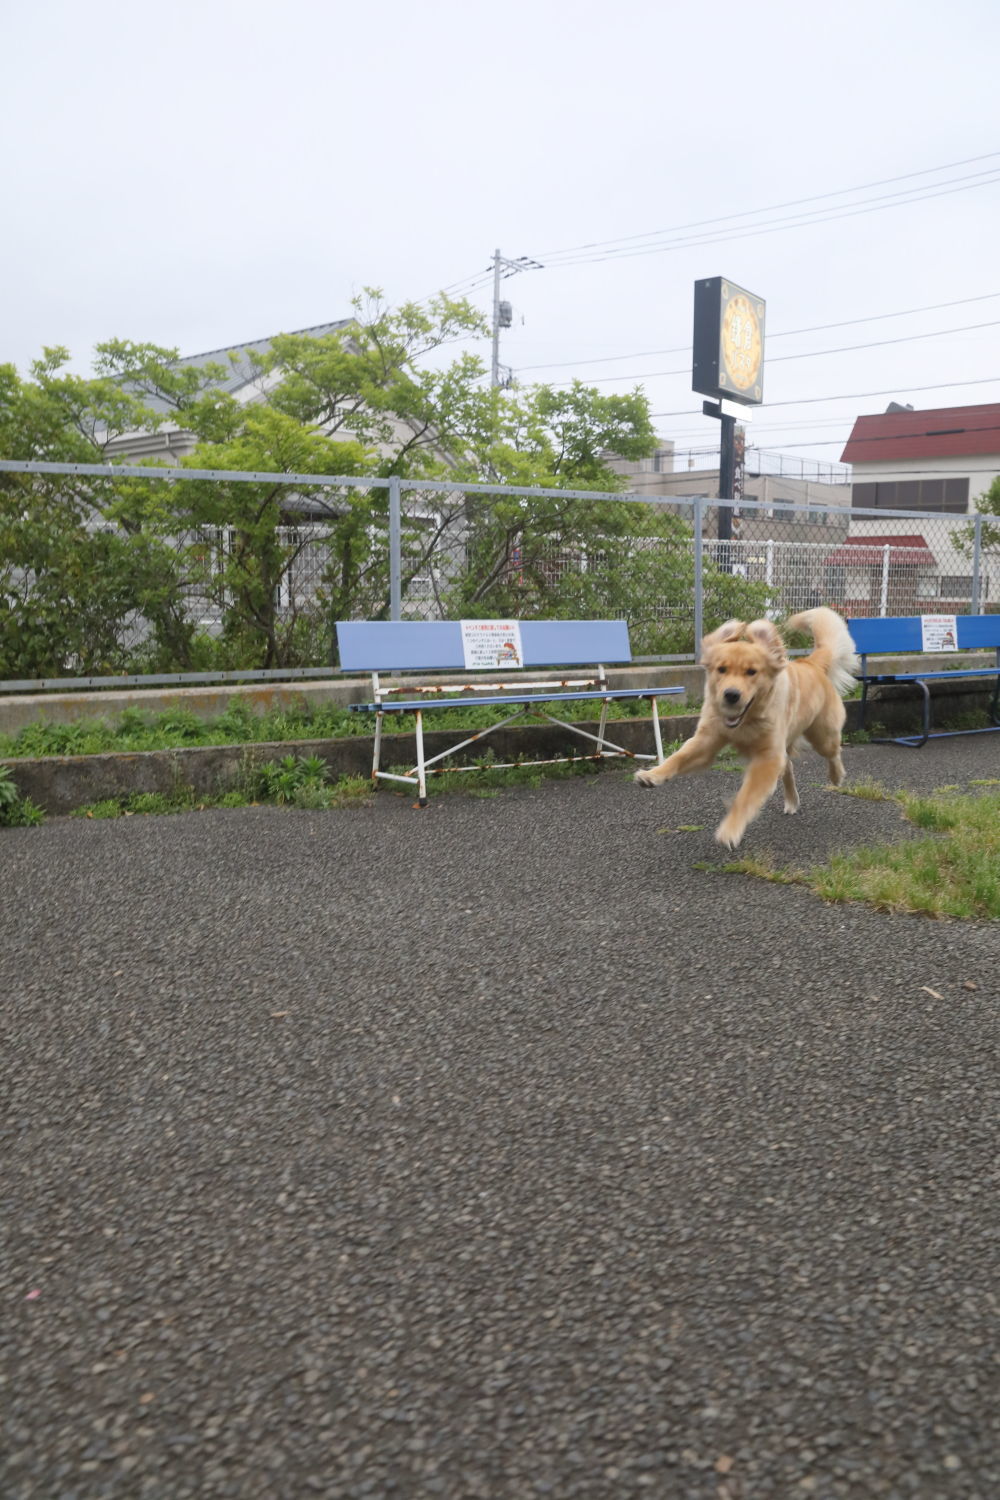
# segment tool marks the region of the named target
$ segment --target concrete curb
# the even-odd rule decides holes
[[[0,761],[10,769],[20,792],[51,814],[65,814],[93,802],[151,792],[170,795],[182,788],[192,788],[196,795],[214,796],[239,787],[249,769],[287,755],[322,757],[334,778],[350,775],[370,776],[374,743],[369,737],[273,742],[156,751]],[[497,730],[487,741],[498,761],[531,760],[570,752],[585,755],[584,742],[554,725]],[[654,753],[651,719],[616,720],[607,730],[613,741],[632,753]],[[416,752],[413,734],[383,735],[382,767],[413,765]],[[468,737],[468,731],[424,732],[425,753],[430,757]],[[690,735],[698,719],[685,714],[662,720],[665,744]],[[580,724],[594,734],[597,722]]]

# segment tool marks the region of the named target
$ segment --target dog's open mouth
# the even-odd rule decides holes
[[[725,726],[729,729],[734,729],[739,726],[746,715],[754,700],[752,697],[745,705],[739,715],[734,718],[728,718],[724,719]]]

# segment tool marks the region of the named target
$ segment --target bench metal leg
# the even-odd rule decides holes
[[[927,683],[919,679],[914,679],[914,685],[920,689],[922,694],[922,731],[920,736],[908,736],[884,737],[873,738],[873,743],[894,743],[910,748],[922,748],[931,736],[930,725],[931,701],[930,691]]]
[[[609,699],[604,699],[602,706],[598,730],[598,758],[602,758],[609,704]]]
[[[654,694],[651,698],[654,738],[656,752],[657,764],[661,764],[664,758],[663,753],[661,729],[658,713],[658,699]]]
[[[380,755],[384,713],[380,709],[376,714],[373,754],[372,777],[373,782],[377,781],[380,769]]]
[[[423,808],[427,806],[426,774],[424,755],[422,711],[418,709],[415,716],[415,726],[417,761],[418,791],[418,805]]]

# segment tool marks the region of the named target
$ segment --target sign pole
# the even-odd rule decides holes
[[[719,500],[734,501],[735,471],[736,466],[735,439],[736,418],[720,412],[720,445]],[[720,540],[730,540],[732,535],[733,504],[726,506],[720,505],[718,515],[718,536]]]

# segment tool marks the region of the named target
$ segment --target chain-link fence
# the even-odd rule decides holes
[[[732,539],[720,541],[717,503],[707,524],[716,535],[705,540],[706,551],[719,564],[769,588],[772,608],[780,617],[821,603],[830,605],[848,617],[980,612],[1000,602],[1000,552],[982,544],[980,519],[935,513],[875,512],[845,507],[820,511],[783,505],[751,511],[744,506],[731,522]]]
[[[337,619],[625,618],[635,656],[693,659],[699,637],[726,618],[780,618],[824,602],[848,616],[978,612],[1000,608],[1000,552],[994,527],[980,517],[829,506],[722,502],[698,497],[643,496],[419,481],[149,468],[14,463],[0,461],[0,687],[68,676],[317,671],[332,663]]]

